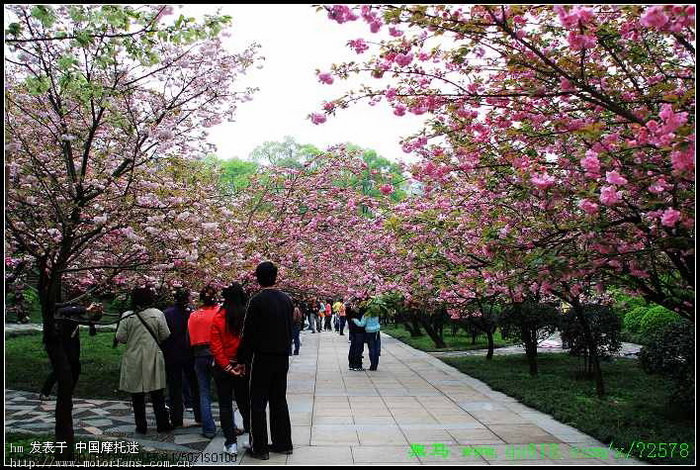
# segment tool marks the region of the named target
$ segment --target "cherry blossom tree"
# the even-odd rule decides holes
[[[45,345],[57,376],[56,440],[69,442],[64,458],[72,458],[72,383],[69,366],[54,325],[55,304],[60,301],[64,281],[84,286],[116,279],[126,271],[164,268],[179,260],[197,257],[196,247],[183,247],[182,232],[166,223],[185,221],[184,206],[190,207],[188,226],[204,231],[212,229],[202,210],[217,211],[206,199],[206,183],[183,188],[174,159],[195,159],[209,151],[206,128],[233,117],[239,103],[249,100],[254,90],[234,90],[235,78],[257,62],[256,44],[232,55],[223,48],[218,37],[231,18],[207,16],[201,24],[185,16],[173,17],[171,6],[27,6],[13,5],[5,8],[14,19],[6,30],[5,41],[10,53],[6,58],[6,168],[8,179],[6,218],[9,250],[33,258],[39,271],[38,289],[42,307]]]
[[[359,38],[347,42],[359,55],[372,51],[368,60],[331,66],[322,81],[329,84],[354,74],[365,74],[378,82],[347,94],[322,106],[326,115],[365,99],[372,105],[385,100],[398,118],[408,113],[426,116],[426,128],[404,141],[404,149],[422,157],[412,173],[427,191],[441,195],[426,201],[425,215],[440,214],[448,223],[435,227],[447,248],[441,256],[457,268],[459,282],[445,285],[466,297],[473,294],[476,278],[468,267],[478,258],[486,269],[477,274],[517,303],[531,290],[558,296],[580,306],[580,298],[609,285],[623,286],[690,319],[694,318],[694,6],[478,6],[460,5],[362,6],[354,9],[337,5],[324,7],[330,19],[341,23],[363,19],[377,39]],[[604,393],[601,377],[596,374],[598,393]]]

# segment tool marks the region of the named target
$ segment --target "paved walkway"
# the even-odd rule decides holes
[[[269,461],[258,461],[242,455],[237,464],[318,465],[377,464],[397,465],[436,464],[460,465],[469,464],[568,464],[572,465],[639,464],[635,459],[616,458],[606,445],[575,429],[528,407],[443,363],[431,355],[412,348],[386,335],[382,336],[382,355],[378,371],[349,371],[347,367],[348,337],[329,332],[316,334],[304,331],[300,356],[292,356],[288,384],[288,396],[295,452],[289,456],[271,453]],[[153,431],[143,438],[134,438],[132,415],[128,403],[99,400],[76,400],[76,425],[80,433],[95,436],[109,436],[138,440],[144,448],[197,452],[201,451],[200,461],[210,464],[222,461],[223,436],[219,433],[211,442],[199,435],[200,428],[188,419],[185,424],[191,426],[166,434],[157,434]],[[39,403],[34,394],[6,390],[6,430],[50,431],[53,425],[53,402]],[[248,435],[239,438],[239,446],[246,442]]]
[[[562,343],[559,332],[556,332],[548,338],[538,343],[538,353],[558,353],[567,352],[570,350],[562,348]],[[476,350],[456,351],[434,351],[429,353],[437,358],[444,357],[479,356],[486,356],[488,349],[474,349]],[[621,350],[615,355],[621,357],[636,358],[642,347],[641,345],[630,343],[622,342]],[[508,346],[494,349],[494,355],[525,354],[525,349],[521,346]]]

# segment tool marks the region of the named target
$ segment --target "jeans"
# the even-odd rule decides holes
[[[216,426],[212,415],[211,404],[211,379],[212,363],[213,359],[211,355],[205,356],[195,356],[195,369],[197,377],[197,381],[199,386],[200,409],[202,424],[202,434],[212,434],[216,432]]]
[[[296,355],[300,354],[299,353],[300,343],[300,327],[298,324],[294,324],[293,327],[293,333],[292,342],[294,345],[294,350],[293,354]],[[289,353],[291,356],[292,352],[292,348],[290,343]]]
[[[308,316],[308,321],[309,327],[308,325],[308,330],[310,330],[313,332],[315,332],[315,325],[316,321],[315,320],[315,316],[313,313],[309,313]]]
[[[340,335],[344,335],[344,330],[346,322],[346,317],[344,316],[340,316],[339,319],[339,333]]]
[[[379,331],[374,333],[365,333],[365,339],[367,343],[369,352],[370,366],[370,370],[377,370],[378,365],[379,361],[381,342],[380,341],[380,335]]]

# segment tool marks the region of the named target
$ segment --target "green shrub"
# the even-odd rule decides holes
[[[622,348],[620,335],[622,323],[619,317],[609,306],[597,304],[586,304],[581,306],[582,312],[589,326],[593,342],[588,341],[581,322],[573,308],[566,313],[561,319],[561,341],[568,344],[570,349],[569,355],[582,357],[586,360],[584,366],[587,373],[592,373],[593,367],[592,354],[594,350],[599,359],[606,359],[611,357]]]
[[[693,323],[685,320],[680,320],[665,326],[653,333],[650,345],[643,347],[639,354],[640,364],[647,373],[658,374],[671,378],[674,382],[674,390],[671,398],[671,402],[692,411],[694,404],[694,352],[695,340]]]
[[[623,327],[627,332],[634,334],[639,334],[641,330],[641,322],[644,316],[650,308],[641,306],[633,309],[625,315]]]
[[[641,318],[639,333],[646,338],[652,338],[656,332],[662,329],[666,326],[681,320],[680,316],[662,306],[656,306],[647,310],[646,314]]]

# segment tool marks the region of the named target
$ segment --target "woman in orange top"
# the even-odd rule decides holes
[[[244,364],[239,363],[237,357],[245,315],[245,310],[247,302],[247,296],[240,283],[234,283],[221,292],[225,302],[213,320],[211,331],[211,348],[215,364],[213,373],[219,399],[220,413],[220,421],[225,437],[224,452],[237,455],[237,443],[235,423],[232,404],[234,396],[244,423],[244,432],[249,432],[250,420],[250,407],[247,370]]]

